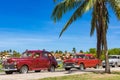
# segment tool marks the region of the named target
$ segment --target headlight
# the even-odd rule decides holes
[[[12,64],[17,65],[19,63],[16,61]]]

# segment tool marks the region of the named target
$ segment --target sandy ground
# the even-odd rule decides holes
[[[104,69],[103,68],[97,69],[91,68],[86,69],[85,71],[81,71],[79,70],[73,69],[70,71],[60,70],[56,70],[56,72],[52,72],[42,71],[38,73],[36,73],[32,71],[27,73],[28,74],[23,74],[15,73],[8,75],[7,76],[4,72],[0,73],[0,80],[31,80],[43,78],[49,77],[64,76],[72,75],[77,74],[81,74],[95,72],[104,72]],[[120,67],[116,67],[118,68],[111,68],[112,71],[120,71]]]

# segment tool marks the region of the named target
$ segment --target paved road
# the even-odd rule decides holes
[[[58,70],[56,72],[52,72],[42,71],[38,73],[32,72],[28,72],[30,73],[24,74],[14,73],[10,75],[6,75],[5,73],[0,73],[0,80],[31,80],[43,78],[49,77],[62,76],[72,75],[77,74],[81,74],[93,72],[99,72],[97,71],[102,72],[105,70],[103,69],[99,69],[89,68],[84,71],[80,71],[75,69],[70,71]],[[120,71],[120,67],[116,68],[113,68],[110,70],[115,71]]]

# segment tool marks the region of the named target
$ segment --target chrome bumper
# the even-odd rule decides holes
[[[62,66],[65,68],[79,68],[80,66],[73,63],[66,63]]]
[[[16,71],[17,70],[16,65],[12,64],[8,64],[10,65],[3,65],[2,69],[0,70],[9,71]]]
[[[16,67],[15,69],[7,69],[3,68],[0,70],[7,71],[17,71]]]

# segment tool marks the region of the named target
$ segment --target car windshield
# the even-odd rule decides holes
[[[84,55],[77,55],[73,56],[73,58],[84,58],[86,56]]]
[[[115,56],[109,56],[109,59],[117,59],[119,57]]]
[[[20,56],[23,58],[31,57],[32,55],[33,54],[29,52],[25,52]]]

